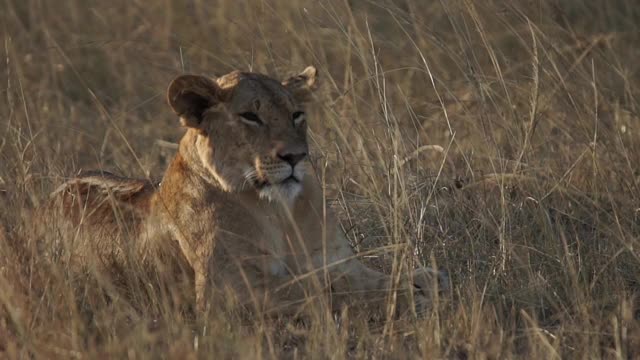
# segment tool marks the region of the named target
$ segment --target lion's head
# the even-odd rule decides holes
[[[196,146],[198,155],[204,166],[227,192],[257,191],[260,197],[268,199],[282,198],[286,200],[293,200],[302,191],[302,180],[305,175],[305,165],[308,153],[307,128],[303,105],[310,99],[310,95],[316,84],[317,70],[310,66],[298,75],[281,82],[261,74],[235,71],[216,79],[193,75],[183,75],[175,79],[168,88],[168,102],[181,119],[181,124],[197,132]]]

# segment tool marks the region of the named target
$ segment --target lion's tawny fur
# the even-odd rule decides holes
[[[316,84],[316,69],[310,66],[302,74],[281,82],[257,73],[233,72],[216,80],[188,74],[177,78],[168,89],[168,102],[188,129],[180,142],[178,152],[158,185],[149,181],[123,178],[104,172],[82,174],[65,183],[53,194],[66,222],[71,224],[65,236],[72,239],[75,229],[81,228],[86,235],[82,241],[66,245],[70,260],[81,264],[96,255],[102,265],[126,261],[128,256],[151,257],[169,253],[185,260],[193,271],[197,309],[204,312],[215,293],[233,294],[242,304],[263,311],[289,311],[304,302],[312,291],[326,291],[335,300],[384,298],[384,290],[390,289],[394,283],[390,277],[367,267],[355,256],[330,209],[326,208],[322,190],[310,169],[306,157],[308,150],[303,106]],[[432,284],[430,271],[423,269],[412,280],[416,290],[413,298],[408,291],[400,291],[399,303],[407,305],[412,297],[420,308],[428,303]]]

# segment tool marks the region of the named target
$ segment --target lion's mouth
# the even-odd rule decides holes
[[[277,183],[273,184],[269,181],[265,179],[261,180],[258,180],[254,182],[254,186],[259,190],[263,189],[269,186],[276,185],[281,185],[298,184],[301,182],[300,181],[297,177],[292,174],[286,178]]]
[[[291,175],[279,183],[282,184],[299,183],[300,183],[300,180],[292,174],[293,175]]]
[[[253,182],[255,188],[259,190],[260,190],[270,185],[270,184],[268,181],[264,180],[257,180]]]

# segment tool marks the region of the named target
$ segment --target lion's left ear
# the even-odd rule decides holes
[[[289,78],[281,83],[293,96],[296,101],[297,102],[302,104],[308,102],[312,99],[312,93],[317,88],[318,82],[318,70],[313,66],[308,66],[304,71],[297,75]]]

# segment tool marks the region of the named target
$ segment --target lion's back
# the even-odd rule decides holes
[[[130,255],[138,255],[141,251],[140,231],[148,214],[150,199],[155,187],[155,183],[145,180],[125,178],[106,172],[91,171],[83,173],[65,182],[52,193],[50,200],[41,211],[40,226],[45,232],[41,234],[48,238],[46,242],[53,253],[74,264],[86,265],[95,261],[98,265],[123,264]]]

